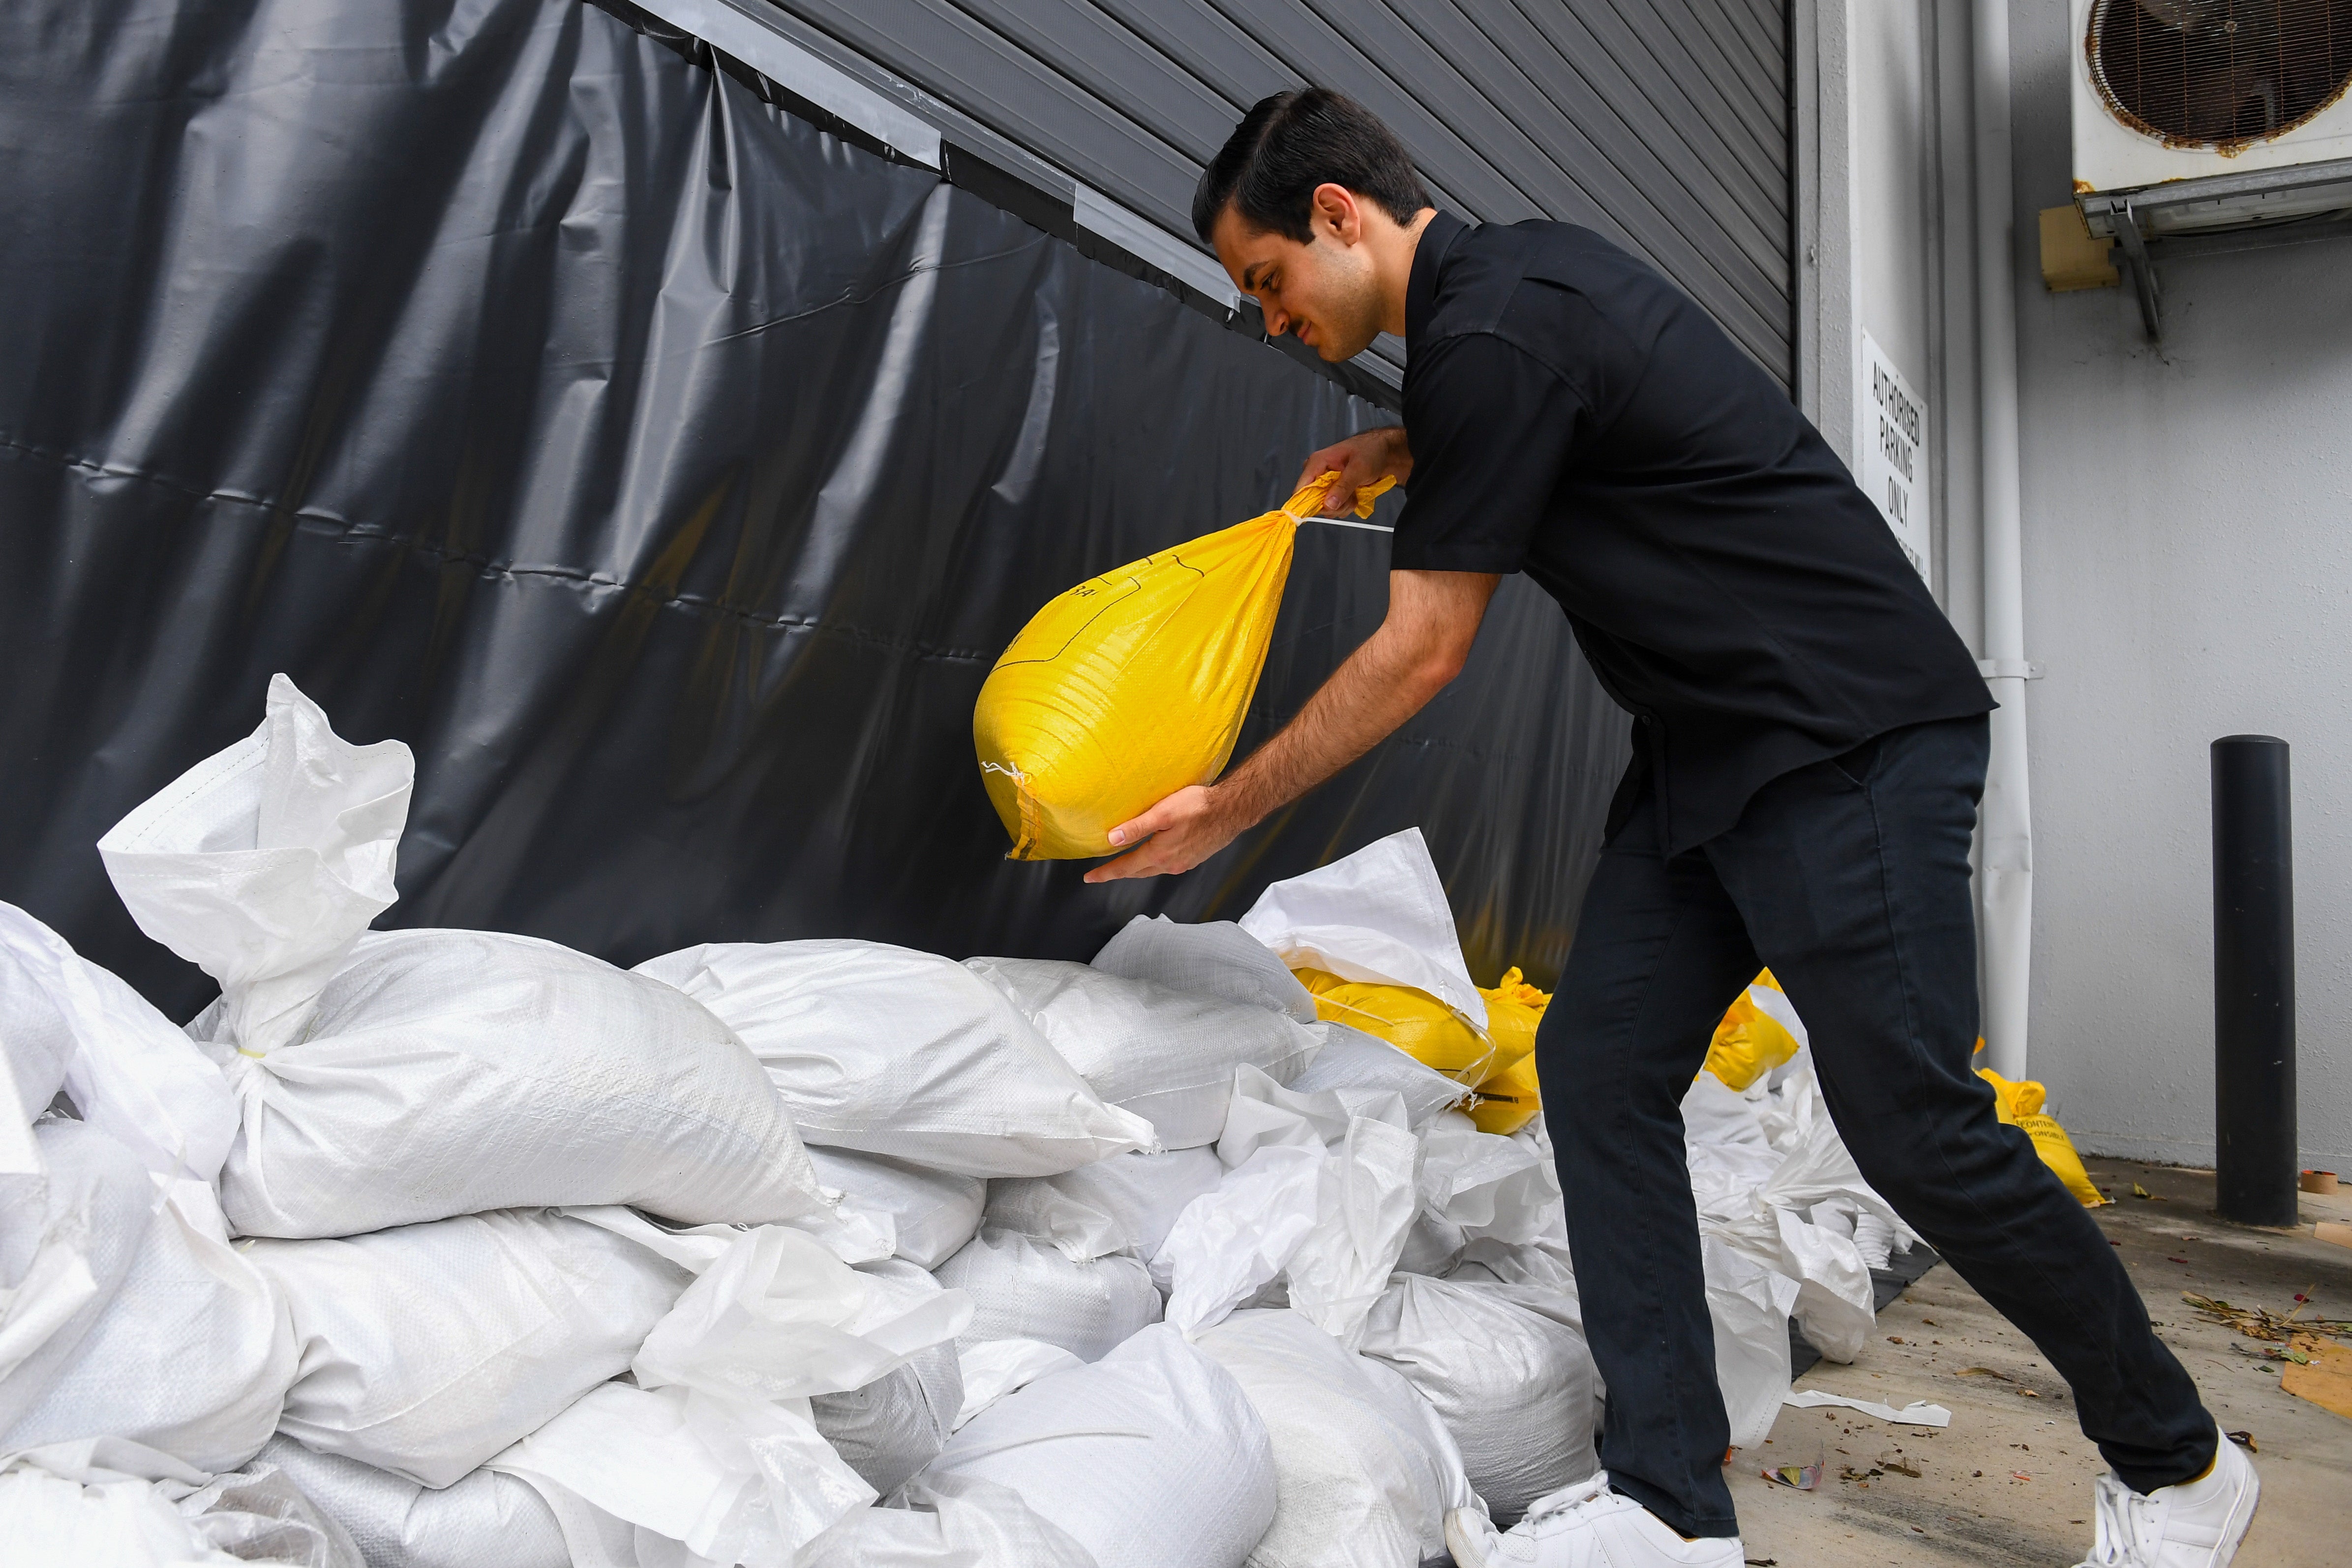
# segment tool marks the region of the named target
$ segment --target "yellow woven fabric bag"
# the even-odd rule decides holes
[[[2017,1126],[2028,1135],[2043,1163],[2085,1207],[2104,1206],[2110,1202],[2089,1176],[2069,1136],[2059,1122],[2042,1110],[2047,1098],[2044,1086],[2037,1080],[2010,1080],[1988,1068],[1979,1068],[1976,1074],[1992,1087],[1997,1096],[1997,1115],[2001,1121]]]
[[[1780,1022],[1759,1007],[1752,994],[1759,987],[1781,990],[1768,968],[1760,973],[1728,1008],[1713,1037],[1703,1069],[1713,1072],[1727,1088],[1743,1092],[1759,1078],[1793,1058],[1799,1047],[1796,1040]]]
[[[1296,526],[1318,511],[1334,474],[1298,490],[1282,509],[1092,578],[1047,603],[1006,648],[982,688],[974,714],[974,737],[984,785],[1014,845],[1009,858],[1032,860],[1100,857],[1110,852],[1108,832],[1181,788],[1214,781],[1228,761],[1261,673],[1291,560]],[[1362,517],[1393,481],[1385,479],[1359,490],[1355,510]]]
[[[1315,998],[1318,1019],[1343,1024],[1388,1041],[1429,1068],[1466,1085],[1475,1085],[1492,1073],[1496,1058],[1496,1042],[1435,995],[1410,986],[1350,981],[1318,969],[1300,967],[1292,972]]]

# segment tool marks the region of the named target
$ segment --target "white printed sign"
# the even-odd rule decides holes
[[[1862,374],[1857,390],[1859,473],[1860,486],[1879,508],[1896,541],[1921,577],[1933,584],[1928,561],[1930,549],[1927,405],[1902,376],[1888,357],[1867,332],[1861,333]]]

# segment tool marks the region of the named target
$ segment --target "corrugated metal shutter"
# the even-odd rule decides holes
[[[1252,101],[1311,79],[1349,94],[1379,114],[1408,142],[1444,206],[1486,223],[1552,216],[1591,226],[1646,258],[1696,297],[1754,357],[1788,385],[1794,367],[1786,0],[772,0],[792,18],[1188,242],[1190,195],[1200,170]],[[1373,353],[1401,363],[1399,346],[1386,340]]]

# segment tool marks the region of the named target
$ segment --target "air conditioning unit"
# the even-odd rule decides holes
[[[2075,48],[2071,101],[2075,200],[2094,237],[2113,238],[2131,264],[2149,335],[2160,334],[2161,306],[2153,263],[2167,253],[2244,248],[2352,233],[2352,0],[2071,0]]]

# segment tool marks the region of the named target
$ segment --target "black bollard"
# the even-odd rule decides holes
[[[2218,1213],[2225,1219],[2256,1226],[2294,1226],[2298,1221],[2293,903],[2289,746],[2274,736],[2238,735],[2219,739],[2210,746],[2214,920],[2215,1094]]]

